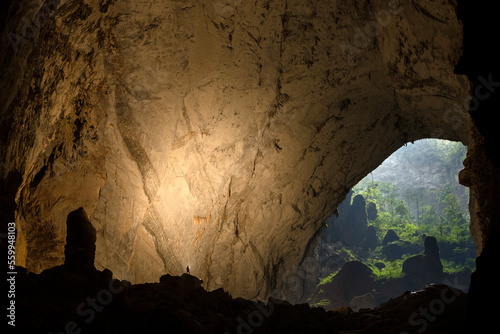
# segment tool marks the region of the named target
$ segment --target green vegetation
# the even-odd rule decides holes
[[[355,194],[361,194],[365,198],[367,205],[371,202],[375,203],[378,213],[377,218],[370,222],[375,228],[378,238],[381,242],[389,229],[394,230],[400,239],[397,243],[403,248],[404,254],[402,259],[395,261],[388,260],[382,253],[382,246],[375,249],[363,261],[372,268],[377,277],[384,278],[398,277],[401,273],[401,266],[404,259],[423,250],[423,239],[427,236],[432,236],[437,239],[440,250],[440,254],[445,272],[451,273],[460,271],[466,268],[474,270],[475,248],[469,230],[469,217],[467,209],[461,203],[468,197],[467,188],[457,185],[455,178],[465,156],[465,147],[459,143],[436,141],[428,141],[422,149],[413,154],[409,159],[425,159],[428,163],[441,166],[443,171],[455,170],[444,177],[447,182],[440,187],[428,188],[419,187],[406,189],[402,191],[393,183],[389,182],[375,181],[369,176],[362,180],[353,190]],[[381,270],[374,266],[377,262],[381,263],[386,267]]]
[[[393,229],[400,238],[397,242],[405,251],[403,259],[395,261],[387,260],[382,253],[382,247],[378,247],[363,261],[374,269],[374,273],[382,278],[391,278],[400,275],[402,262],[410,255],[418,253],[423,247],[423,239],[427,236],[432,236],[437,239],[445,272],[457,272],[467,268],[474,270],[475,248],[469,230],[469,217],[460,207],[458,197],[451,192],[448,184],[437,190],[422,190],[422,199],[429,192],[433,192],[437,197],[439,205],[427,204],[421,207],[418,217],[410,215],[407,203],[399,198],[394,185],[386,182],[372,181],[368,183],[362,183],[354,190],[365,197],[368,203],[372,202],[377,205],[378,215],[376,219],[370,222],[375,228],[378,238],[381,242],[389,229]],[[378,261],[385,265],[384,269],[380,270],[373,265]]]
[[[386,165],[374,171],[355,186],[348,197],[352,202],[357,195],[363,195],[366,205],[366,217],[359,211],[362,207],[341,203],[338,219],[332,218],[332,225],[323,237],[330,256],[339,261],[325,262],[320,282],[308,300],[312,305],[324,307],[339,307],[337,299],[345,298],[336,294],[334,281],[343,264],[349,261],[360,261],[370,268],[374,280],[372,290],[379,296],[391,295],[392,283],[396,291],[410,280],[393,280],[403,277],[403,264],[407,259],[423,252],[425,238],[429,236],[436,238],[439,248],[439,254],[444,273],[443,278],[449,280],[462,276],[468,270],[473,271],[475,266],[475,246],[469,231],[468,196],[468,189],[458,184],[457,179],[458,172],[463,168],[462,162],[465,158],[466,147],[459,143],[435,140],[423,140],[396,152]],[[363,226],[369,225],[369,233],[362,243],[352,242],[353,230],[349,230],[349,226],[355,226],[358,218],[363,220]],[[392,235],[391,240],[383,242],[386,235]],[[341,278],[338,284],[346,284]],[[345,304],[349,300],[342,300]]]
[[[333,279],[337,273],[332,273],[323,279],[321,281],[318,285],[323,285],[331,283]]]
[[[415,237],[422,234],[433,235],[440,241],[446,242],[457,241],[466,242],[470,239],[470,234],[468,229],[469,221],[468,214],[461,209],[457,195],[452,193],[448,184],[437,190],[422,190],[422,197],[432,194],[437,197],[438,202],[435,204],[428,204],[419,208],[418,217],[413,217],[410,215],[407,203],[399,198],[396,191],[397,187],[389,182],[375,181],[370,181],[368,185],[363,181],[354,188],[354,192],[363,195],[367,203],[372,202],[376,204],[378,212],[378,217],[372,222],[380,234],[378,236],[383,238],[388,229],[394,229],[401,238],[411,242],[417,241]]]
[[[404,276],[402,269],[403,262],[409,257],[405,255],[402,259],[394,260],[395,261],[386,260],[380,253],[379,249],[378,252],[375,256],[368,258],[365,264],[370,267],[373,272],[375,279],[380,280],[387,280],[395,278],[399,278]],[[382,263],[386,266],[382,269],[380,269],[375,265],[378,263]]]
[[[321,300],[321,301],[314,304],[312,305],[315,307],[326,307],[331,304],[330,300],[326,299],[325,299]]]

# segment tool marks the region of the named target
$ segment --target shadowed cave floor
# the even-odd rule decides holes
[[[50,333],[402,333],[461,333],[465,316],[466,294],[445,285],[432,285],[416,292],[408,292],[383,304],[377,308],[353,313],[347,306],[330,312],[304,304],[293,305],[287,302],[270,299],[267,304],[232,297],[221,289],[209,292],[201,286],[201,281],[193,276],[185,274],[180,277],[163,275],[158,283],[130,285],[127,281],[112,279],[112,273],[107,269],[100,271],[91,266],[75,265],[61,265],[37,274],[30,273],[21,267],[17,267],[16,284],[16,330]]]

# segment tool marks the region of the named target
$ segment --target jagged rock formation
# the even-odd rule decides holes
[[[367,236],[368,223],[367,218],[366,206],[364,198],[361,194],[354,197],[351,204],[352,191],[351,191],[337,209],[339,212],[338,216],[333,215],[327,219],[328,228],[321,232],[321,237],[324,243],[333,243],[340,241],[343,245],[350,246],[360,246],[365,240]]]
[[[364,239],[362,246],[362,247],[366,249],[374,249],[379,245],[379,241],[377,236],[376,233],[375,227],[373,225],[369,225],[367,228],[365,241]]]
[[[89,220],[86,213],[82,207],[77,210],[73,211],[68,214],[67,223],[67,233],[65,249],[65,260],[64,264],[68,266],[78,265],[92,267],[94,267],[96,235],[96,231]]]
[[[353,198],[353,202],[350,208],[347,218],[346,224],[340,241],[344,244],[349,246],[361,244],[365,239],[367,234],[367,224],[366,205],[363,196],[358,195]]]
[[[349,306],[351,301],[354,297],[362,295],[372,291],[375,285],[371,269],[359,261],[352,261],[344,263],[340,271],[335,276],[330,284],[323,287],[325,295],[329,296],[330,303],[328,306],[330,310],[344,306]]]
[[[368,202],[367,207],[367,219],[371,221],[375,220],[378,216],[378,212],[377,209],[376,204],[372,202]]]
[[[388,243],[397,241],[400,239],[396,232],[392,229],[389,229],[386,233],[382,241],[382,245],[387,245]]]
[[[208,292],[201,286],[202,282],[195,277],[185,274],[180,277],[163,276],[160,283],[152,283],[132,285],[118,280],[113,280],[103,272],[94,269],[82,271],[60,266],[36,274],[19,271],[18,280],[19,297],[17,303],[17,316],[16,329],[37,332],[73,332],[98,334],[159,332],[178,333],[319,333],[345,332],[368,333],[399,333],[425,329],[438,333],[460,333],[464,323],[466,294],[444,285],[433,285],[414,293],[407,293],[371,310],[364,309],[354,313],[351,309],[346,307],[333,311],[326,311],[321,308],[312,308],[305,304],[295,305],[271,298],[267,303],[258,303],[240,298],[235,299],[222,289]],[[441,311],[436,304],[436,300],[442,302],[445,307]],[[430,305],[430,314],[418,313],[423,309],[428,310]],[[428,315],[432,316],[432,321],[426,321]],[[409,322],[410,315],[414,321]]]
[[[453,73],[461,53],[461,23],[457,20],[455,1],[435,3],[428,1],[233,1],[151,1],[146,5],[120,0],[46,1],[11,1],[2,35],[0,107],[0,177],[11,183],[7,175],[17,173],[22,181],[15,197],[18,263],[36,273],[64,262],[66,214],[83,206],[96,230],[96,268],[110,268],[118,278],[138,282],[154,281],[163,274],[181,274],[187,264],[209,290],[223,287],[236,296],[267,298],[276,288],[292,299],[298,266],[302,268],[314,235],[353,185],[404,143],[424,137],[441,137],[467,143],[478,139],[470,134],[466,100],[470,86],[465,76]],[[482,230],[475,224],[476,242],[482,243]]]
[[[421,286],[432,283],[438,283],[442,281],[443,277],[443,267],[439,257],[439,250],[437,242],[434,237],[426,237],[424,241],[424,250],[423,254],[413,256],[405,260],[403,264],[402,271],[407,275],[411,276],[416,282],[416,286],[420,285]]]

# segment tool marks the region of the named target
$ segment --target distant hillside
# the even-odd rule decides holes
[[[458,172],[463,169],[463,161],[466,155],[467,147],[460,143],[442,140],[432,139],[425,139],[414,142],[402,147],[388,158],[375,170],[363,180],[360,184],[368,182],[372,180],[377,181],[391,182],[399,188],[399,194],[402,199],[413,193],[418,192],[420,188],[428,192],[435,191],[449,184],[453,193],[459,198],[460,205],[464,211],[468,212],[468,189],[458,183]],[[436,199],[427,196],[427,203]],[[412,207],[410,200],[410,211]]]

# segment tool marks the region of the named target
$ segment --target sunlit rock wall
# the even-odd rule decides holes
[[[461,51],[461,25],[456,16],[454,2],[374,0],[370,1],[264,1],[159,1],[94,0],[41,2],[24,0],[13,3],[2,35],[1,144],[1,173],[18,170],[23,179],[17,197],[18,263],[35,272],[63,263],[67,213],[82,206],[97,230],[96,266],[111,268],[115,276],[135,282],[156,281],[163,273],[182,274],[187,266],[211,290],[222,286],[236,296],[265,299],[275,289],[291,299],[296,297],[287,277],[295,274],[313,235],[352,186],[403,144],[423,137],[438,137],[467,142],[467,109],[469,85],[465,77],[452,73]]]

